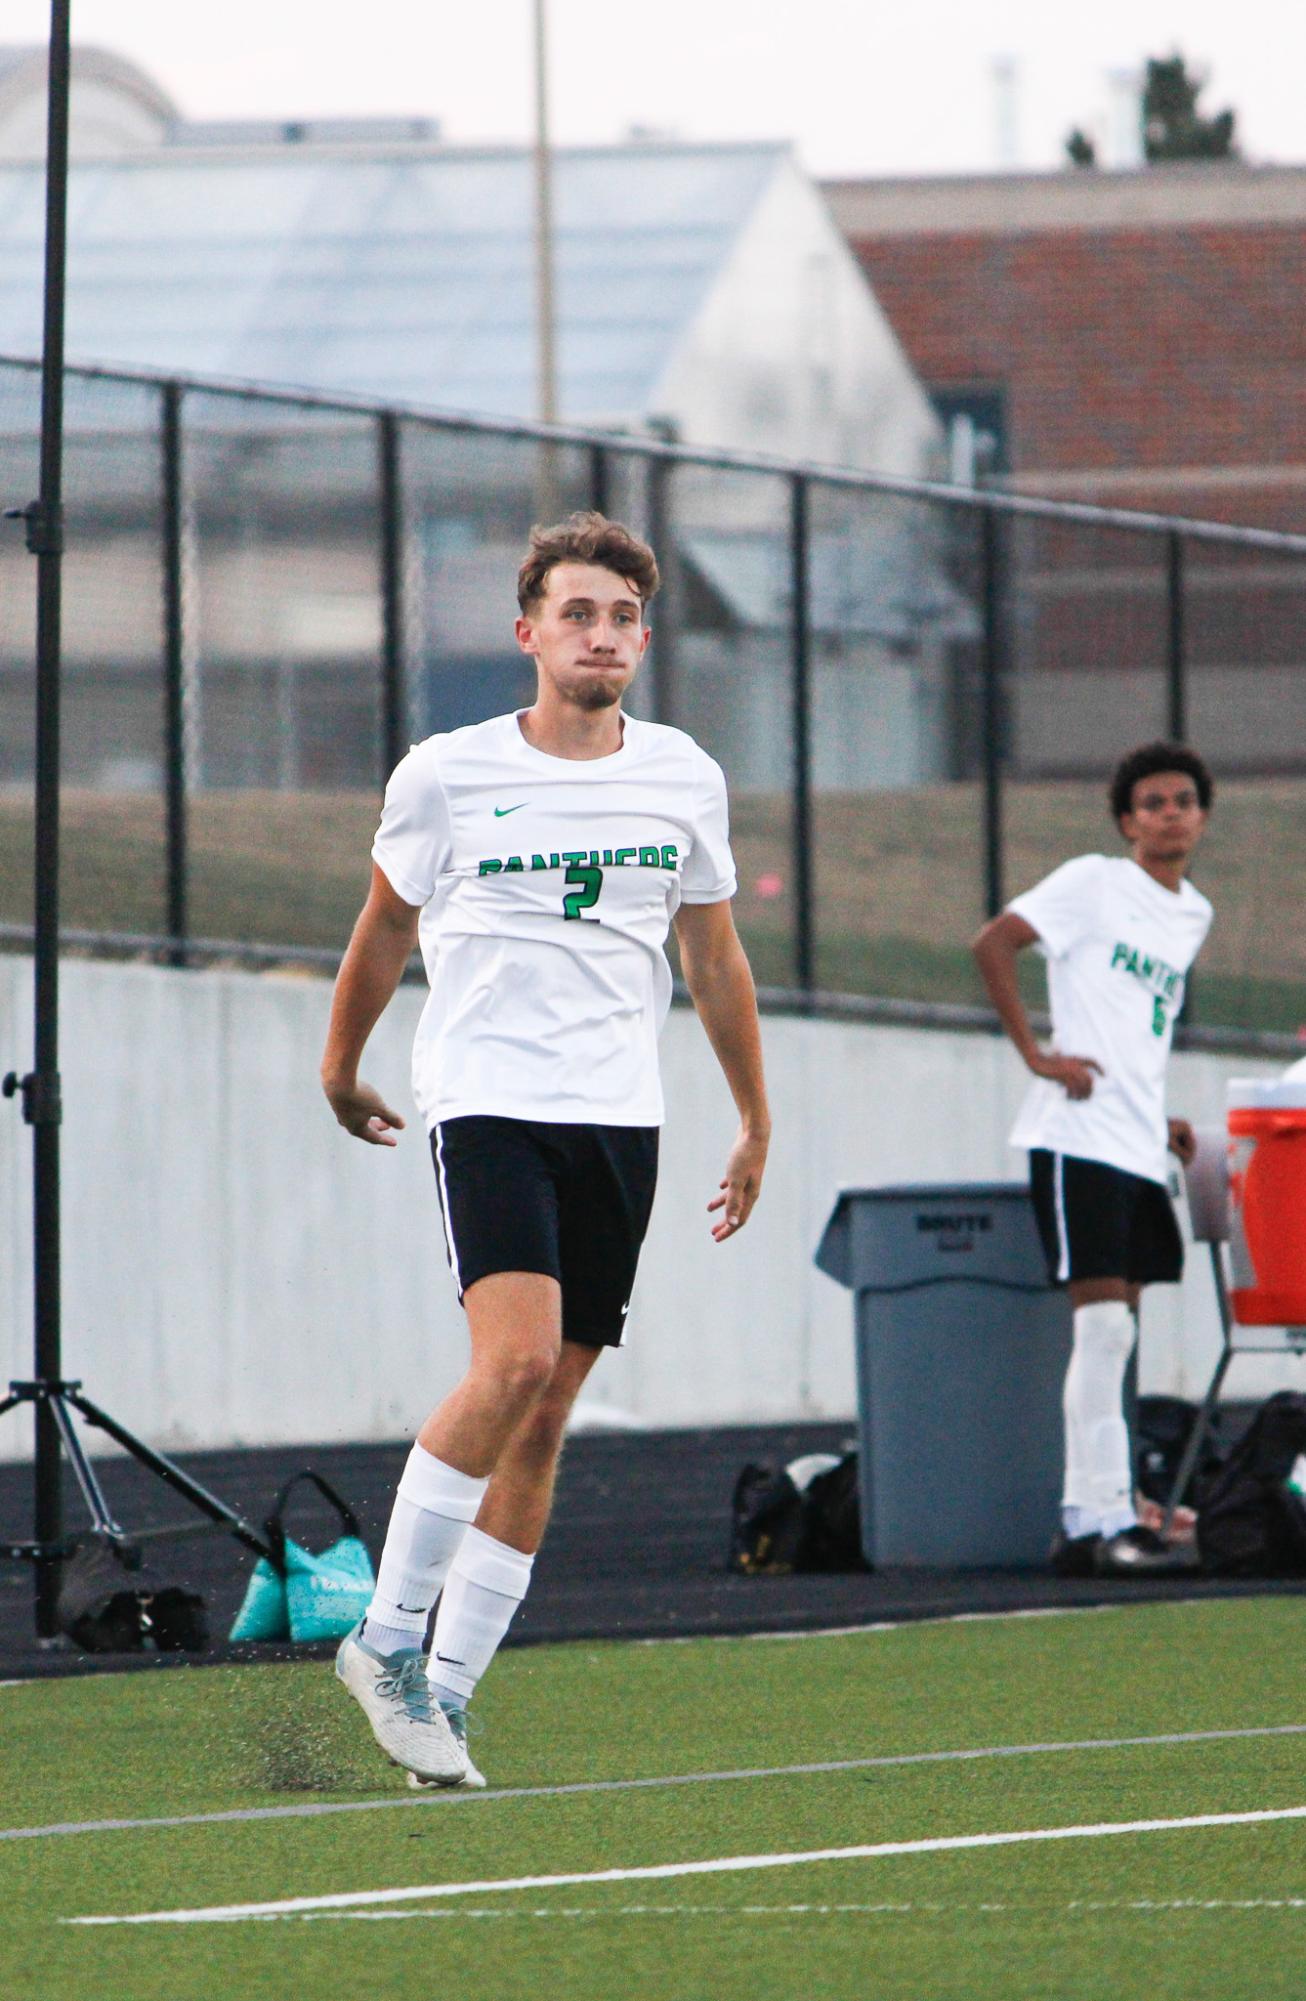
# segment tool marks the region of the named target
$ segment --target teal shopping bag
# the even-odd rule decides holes
[[[229,1636],[232,1641],[290,1640],[299,1644],[344,1636],[363,1616],[376,1584],[371,1560],[360,1535],[356,1516],[333,1487],[320,1475],[307,1467],[283,1484],[264,1527],[272,1555],[257,1562]],[[343,1534],[324,1551],[317,1555],[287,1535],[283,1518],[292,1489],[303,1480],[313,1484],[339,1515]]]
[[[289,1638],[289,1628],[285,1578],[268,1559],[260,1557],[251,1575],[244,1598],[229,1633],[230,1642],[285,1640]]]
[[[376,1584],[372,1564],[365,1546],[356,1534],[347,1534],[319,1555],[314,1556],[289,1539],[285,1547],[285,1591],[290,1639],[298,1644],[344,1636],[359,1620],[369,1605]]]

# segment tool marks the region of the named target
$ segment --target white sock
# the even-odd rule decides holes
[[[493,1658],[528,1587],[534,1559],[472,1527],[468,1529],[451,1567],[438,1606],[427,1675],[438,1697],[465,1705]]]
[[[479,1507],[488,1481],[459,1472],[414,1443],[400,1480],[378,1572],[376,1588],[365,1618],[363,1635],[369,1645],[382,1654],[423,1646],[428,1619],[456,1554]]]
[[[1063,1496],[1063,1519],[1068,1533],[1112,1535],[1136,1523],[1128,1432],[1122,1414],[1124,1375],[1136,1334],[1135,1320],[1125,1301],[1103,1301],[1079,1307],[1074,1314],[1074,1345],[1063,1393],[1066,1445],[1066,1475]]]

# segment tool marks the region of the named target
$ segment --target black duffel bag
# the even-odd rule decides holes
[[[751,1462],[739,1474],[732,1499],[731,1534],[727,1568],[750,1575],[820,1572],[864,1571],[870,1568],[861,1548],[857,1453],[852,1450],[841,1455],[808,1455],[783,1467]]]
[[[1162,1506],[1168,1504],[1183,1456],[1200,1413],[1197,1405],[1187,1400],[1167,1395],[1139,1396],[1136,1413],[1136,1485],[1143,1495]],[[1222,1467],[1225,1456],[1218,1410],[1208,1423],[1182,1502],[1197,1508],[1205,1492]]]
[[[1306,1501],[1301,1490],[1306,1469],[1306,1394],[1282,1391],[1267,1399],[1202,1495],[1197,1518],[1197,1541],[1203,1569],[1219,1575],[1270,1576],[1306,1575]]]
[[[96,1536],[75,1544],[64,1565],[56,1612],[58,1627],[87,1652],[203,1651],[209,1643],[203,1598],[177,1585],[163,1585],[106,1539]]]

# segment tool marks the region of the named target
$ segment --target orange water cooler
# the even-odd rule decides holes
[[[1228,1086],[1228,1124],[1233,1318],[1241,1325],[1306,1326],[1306,1076],[1232,1080]]]

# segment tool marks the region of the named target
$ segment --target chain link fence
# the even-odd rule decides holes
[[[1217,772],[1218,808],[1195,872],[1218,914],[1194,987],[1188,1023],[1294,1035],[1306,1024],[1306,931],[1295,918],[1306,851],[1306,539],[684,450],[652,441],[547,432],[213,385],[71,369],[66,390],[67,551],[64,576],[63,918],[71,941],[124,943],[169,958],[339,953],[363,896],[380,786],[410,741],[528,703],[532,677],[511,636],[514,576],[530,523],[596,504],[652,539],[666,578],[632,711],[690,731],[726,768],[740,873],[737,919],[761,984],[790,994],[975,1005],[982,1000],[966,944],[983,917],[1072,852],[1119,850],[1104,784],[1125,748],[1161,733],[1193,741]],[[12,944],[31,934],[34,674],[34,571],[16,527],[0,543],[0,928]],[[36,485],[40,379],[34,364],[0,361],[4,505],[23,506]]]

